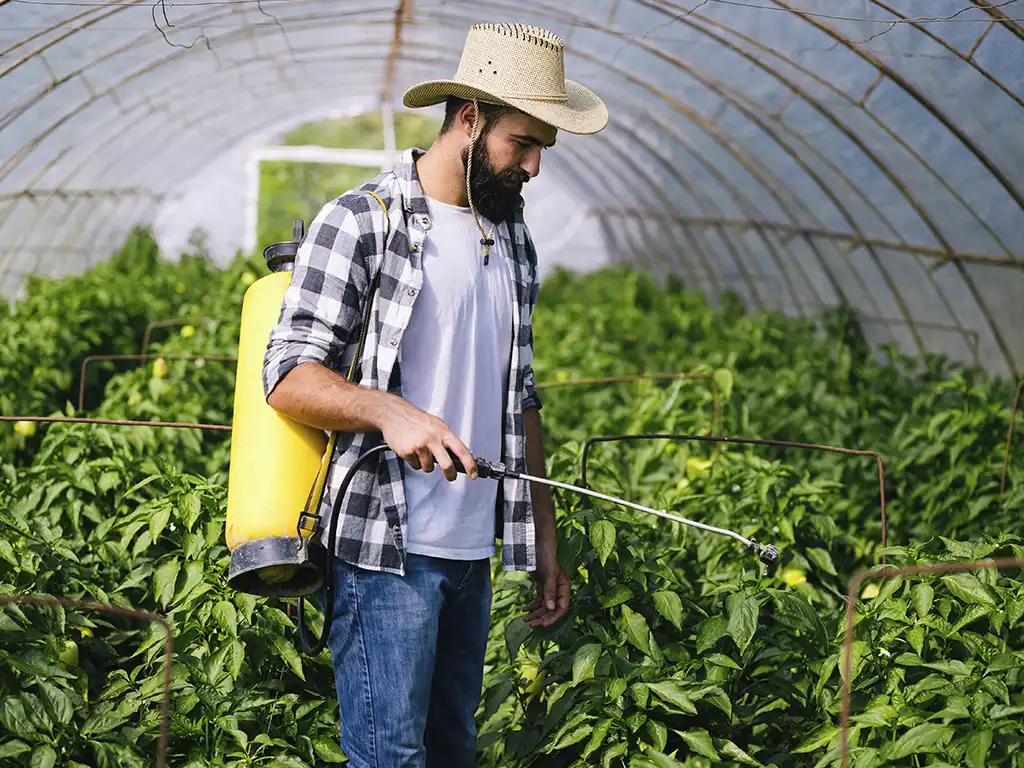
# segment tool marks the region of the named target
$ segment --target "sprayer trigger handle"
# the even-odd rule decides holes
[[[491,465],[482,457],[475,457],[479,478],[486,478],[491,476]],[[453,462],[455,468],[458,473],[467,474],[464,466],[459,458],[448,448],[449,454]]]

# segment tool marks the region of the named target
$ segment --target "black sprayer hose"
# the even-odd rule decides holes
[[[334,562],[337,534],[337,527],[340,516],[341,503],[356,472],[364,463],[389,447],[385,442],[367,450],[359,455],[344,477],[335,500],[327,538],[324,548],[325,554],[323,580],[324,610],[324,622],[320,636],[315,646],[310,646],[305,624],[304,598],[299,596],[297,608],[297,618],[300,641],[303,652],[313,656],[319,655],[326,646],[334,611],[334,585],[335,581]]]

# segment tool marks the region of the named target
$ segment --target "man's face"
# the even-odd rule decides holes
[[[518,208],[523,184],[539,174],[542,149],[554,146],[557,130],[553,127],[518,111],[513,111],[501,115],[488,124],[485,135],[478,139],[473,153],[470,186],[473,202],[480,214],[493,222],[509,219]],[[463,150],[463,163],[468,162],[469,146]]]

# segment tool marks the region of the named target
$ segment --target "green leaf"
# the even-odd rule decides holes
[[[717,748],[722,754],[746,765],[756,766],[759,768],[763,768],[762,764],[756,760],[730,740],[722,739],[718,739]]]
[[[991,615],[991,611],[989,607],[982,605],[972,605],[966,610],[962,616],[953,627],[952,632],[956,633],[965,627],[973,623],[979,619],[986,616]]]
[[[192,492],[188,492],[182,496],[179,506],[179,515],[183,522],[187,530],[191,531],[201,514],[202,510],[201,501],[198,495]]]
[[[318,738],[313,740],[313,747],[316,754],[319,759],[329,763],[345,763],[347,758],[339,745],[333,739],[323,738]]]
[[[71,678],[75,676],[42,654],[38,649],[31,649],[19,655],[8,657],[7,661],[13,668],[30,675],[46,678]],[[12,606],[8,606],[8,610],[12,610]]]
[[[739,670],[741,669],[740,665],[736,663],[733,659],[721,653],[712,653],[704,659],[708,663],[718,666]]]
[[[20,698],[13,696],[7,696],[0,707],[0,722],[11,734],[31,739],[36,735],[36,727],[31,723],[23,703]]]
[[[726,602],[726,609],[728,617],[727,631],[741,653],[745,652],[751,641],[756,630],[758,617],[758,603],[756,599],[741,592],[731,594]]]
[[[291,755],[279,755],[274,758],[273,761],[267,764],[268,768],[310,768],[310,766],[298,757]],[[292,746],[285,743],[290,749]]]
[[[107,471],[102,473],[97,483],[97,487],[101,493],[105,493],[114,488],[120,483],[121,477],[118,472],[111,471]]]
[[[532,629],[525,621],[520,618],[515,618],[508,622],[505,631],[505,640],[510,659],[514,661],[522,644],[531,633]]]
[[[989,711],[988,715],[993,720],[997,720],[1018,715],[1024,712],[1024,704],[1015,706],[997,705],[993,706]]]
[[[174,588],[180,569],[180,563],[177,557],[172,557],[159,566],[154,573],[154,596],[163,607],[167,607],[174,593]]]
[[[155,509],[149,520],[149,529],[152,542],[157,542],[160,536],[170,519],[171,510],[169,504],[162,504]]]
[[[940,725],[933,723],[923,723],[912,728],[908,731],[894,743],[888,743],[882,751],[882,756],[887,760],[898,760],[913,754],[928,752],[936,752],[942,749],[955,732],[955,727]]]
[[[993,739],[993,732],[990,728],[985,730],[973,730],[968,737],[967,742],[966,752],[964,757],[968,768],[985,768],[987,758]]]
[[[613,722],[612,718],[605,718],[597,722],[594,726],[587,744],[580,758],[585,759],[603,744]]]
[[[650,690],[646,683],[638,681],[629,686],[629,693],[639,709],[647,709],[648,703],[650,696]]]
[[[119,727],[125,722],[125,718],[111,716],[104,713],[95,713],[88,717],[82,726],[81,733],[84,736],[92,736],[106,733]]]
[[[65,725],[71,721],[73,714],[73,706],[69,695],[56,686],[46,681],[40,681],[39,686],[43,700],[53,720],[61,724]]]
[[[925,629],[921,626],[917,626],[906,632],[906,638],[915,651],[919,656],[923,653],[925,634]]]
[[[52,768],[56,763],[57,757],[57,753],[50,745],[44,744],[36,748],[32,755],[30,763],[30,768]]]
[[[202,585],[204,577],[204,567],[201,561],[192,560],[185,563],[185,578],[182,586],[178,589],[173,598],[173,602],[177,603],[190,596],[194,588],[201,585],[209,589],[212,585],[207,584]]]
[[[633,593],[624,583],[620,582],[613,587],[599,596],[599,601],[603,608],[610,608],[622,604],[632,598]]]
[[[838,575],[830,555],[826,550],[819,548],[811,548],[806,551],[807,558],[819,569],[833,576]]]
[[[626,626],[625,630],[627,640],[645,654],[650,655],[651,651],[649,640],[650,636],[650,631],[646,620],[643,615],[635,612],[626,605],[621,606],[623,616]]]
[[[21,565],[16,555],[10,542],[5,539],[0,539],[0,556],[9,563],[17,568]]]
[[[216,604],[212,610],[212,617],[227,633],[233,637],[237,637],[237,612],[234,605],[229,600],[222,600]]]
[[[989,663],[988,668],[988,672],[995,672],[1024,667],[1024,655],[1011,653],[1003,653],[995,655]]]
[[[597,520],[590,526],[590,537],[602,565],[604,565],[614,548],[616,535],[616,530],[614,526],[610,521],[604,520]]]
[[[734,381],[731,370],[722,368],[714,370],[713,379],[717,386],[719,391],[719,396],[721,400],[726,401],[731,397]]]
[[[664,681],[655,683],[650,683],[646,686],[660,698],[684,713],[693,715],[697,714],[697,710],[692,700],[678,683],[674,681]]]
[[[698,654],[702,654],[707,650],[712,647],[723,637],[728,633],[728,623],[725,618],[716,616],[705,620],[701,623],[696,642],[696,649]]]
[[[585,739],[591,734],[593,727],[590,723],[577,725],[569,729],[556,740],[545,752],[550,752],[564,749],[577,743]]]
[[[609,747],[602,755],[602,768],[612,768],[612,761],[616,758],[626,754],[628,748],[626,743],[622,742],[619,742]]]
[[[714,747],[712,739],[708,732],[705,729],[699,728],[684,732],[676,731],[693,752],[709,758],[713,760],[719,760],[720,756]]]
[[[293,643],[289,642],[285,637],[276,634],[273,638],[273,648],[277,653],[289,666],[292,670],[300,679],[305,680],[303,671],[301,658]]]
[[[793,751],[795,753],[804,753],[813,752],[829,744],[840,732],[840,728],[830,723],[828,723],[818,727],[805,737]]]
[[[934,591],[932,587],[927,584],[922,583],[914,586],[911,591],[911,598],[915,609],[919,617],[924,618],[930,611],[934,595]]]
[[[870,706],[865,712],[854,717],[853,720],[860,725],[868,726],[885,727],[896,721],[899,714],[898,710],[893,706],[883,701],[878,701]]]
[[[850,677],[851,683],[857,676],[863,667],[870,653],[870,647],[868,643],[864,641],[854,641],[851,645],[850,668]],[[847,679],[847,671],[845,650],[840,652],[839,667],[842,679]]]
[[[968,603],[992,606],[996,605],[995,599],[983,583],[974,574],[965,572],[945,575],[941,576],[942,580],[956,597]]]
[[[651,741],[650,745],[657,751],[663,751],[667,742],[667,729],[665,725],[653,719],[648,719],[644,726]]]
[[[577,685],[580,681],[593,678],[597,662],[602,652],[602,645],[597,643],[582,645],[574,655],[572,667],[572,681],[573,685]]]
[[[0,745],[0,758],[16,757],[31,751],[31,746],[19,739],[15,739]]]
[[[654,593],[653,597],[656,610],[664,617],[672,623],[677,629],[681,629],[682,619],[682,601],[678,594],[672,591],[663,590]]]
[[[673,758],[655,749],[651,748],[641,755],[633,755],[630,760],[629,768],[679,768],[682,764]]]
[[[992,694],[996,699],[1002,701],[1005,705],[1010,705],[1010,695],[1009,690],[1004,682],[997,677],[986,677],[981,682],[982,688]]]
[[[613,701],[615,700],[625,692],[627,685],[625,678],[613,678],[611,679],[606,679],[604,683],[606,697]]]

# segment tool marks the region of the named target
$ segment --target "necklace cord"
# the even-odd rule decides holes
[[[472,198],[471,177],[472,161],[478,136],[478,132],[480,117],[480,109],[478,101],[474,98],[474,123],[470,149],[467,160],[466,180],[467,188],[467,195],[474,220],[482,236],[481,243],[483,247],[484,262],[485,266],[489,261],[490,246],[494,244],[493,235],[496,226],[492,221],[490,234],[486,233],[479,220],[475,206]]]

